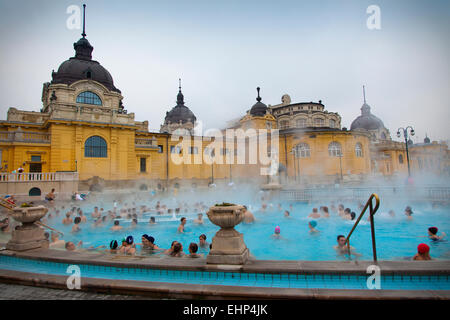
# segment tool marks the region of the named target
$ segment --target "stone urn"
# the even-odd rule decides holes
[[[15,220],[21,223],[21,225],[16,227],[13,231],[10,241],[6,245],[7,250],[22,251],[39,248],[43,248],[48,247],[48,242],[45,237],[43,228],[34,223],[38,221],[48,212],[47,208],[41,205],[36,207],[17,207],[13,209],[13,213],[9,215]]]
[[[244,242],[243,235],[233,228],[244,220],[245,207],[238,205],[217,205],[209,208],[207,215],[210,221],[221,228],[215,235],[212,240],[212,247],[207,257],[206,262],[209,264],[222,264],[237,265],[244,264],[247,260],[249,256],[249,251]]]

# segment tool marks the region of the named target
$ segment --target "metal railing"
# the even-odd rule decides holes
[[[355,223],[353,227],[346,238],[346,241],[349,257],[351,253],[350,250],[350,242],[349,240],[353,232],[356,228],[367,209],[368,208],[369,208],[369,212],[370,216],[369,216],[371,228],[371,233],[373,253],[373,261],[377,261],[376,247],[375,238],[374,221],[373,216],[379,208],[380,202],[379,198],[377,194],[373,193],[368,200],[361,213]],[[376,204],[375,202],[375,207],[373,207],[373,202],[371,201],[375,198]]]

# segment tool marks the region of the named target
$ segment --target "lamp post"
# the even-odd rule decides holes
[[[343,179],[342,166],[342,160],[343,154],[341,150],[339,150],[339,152],[338,156],[340,160],[340,177],[341,183]]]
[[[410,177],[411,176],[410,169],[409,153],[408,146],[408,128],[410,131],[411,136],[414,136],[415,133],[413,128],[410,126],[405,127],[407,128],[399,127],[397,133],[397,137],[400,138],[401,136],[401,130],[403,131],[403,135],[405,140],[405,144],[407,160],[408,170],[408,177]]]
[[[294,169],[295,175],[295,181],[297,181],[297,170],[295,158],[296,158],[296,150],[294,146],[291,150],[291,152],[290,152],[293,156]]]

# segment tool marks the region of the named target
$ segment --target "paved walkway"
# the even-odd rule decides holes
[[[7,284],[0,283],[0,300],[150,300],[151,298],[141,296],[123,295],[100,294],[74,290],[66,290],[46,288],[27,286]]]

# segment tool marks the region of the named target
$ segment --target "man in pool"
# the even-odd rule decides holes
[[[320,212],[322,217],[327,218],[329,218],[330,217],[329,212],[329,210],[327,206],[324,206],[320,207]]]
[[[187,221],[185,217],[182,217],[180,220],[181,223],[180,224],[177,230],[178,233],[184,233],[185,231],[185,227],[186,221]]]
[[[198,213],[197,217],[198,215],[197,219],[194,220],[194,223],[199,224],[203,224],[204,222],[203,218],[203,214],[202,213]]]
[[[253,223],[255,220],[255,218],[253,214],[248,209],[246,205],[243,206],[245,211],[244,212],[244,220],[243,222],[247,224]]]
[[[436,227],[431,227],[429,228],[428,229],[428,235],[429,239],[433,240],[434,241],[439,241],[443,239],[446,235],[444,232],[441,232],[441,236],[439,236],[437,235],[438,231],[438,228]]]
[[[348,248],[346,244],[346,240],[345,236],[341,235],[338,235],[337,240],[337,245],[332,247],[337,251],[337,253],[340,255],[345,255],[349,253],[348,250]],[[362,255],[356,252],[354,247],[350,246],[350,254],[357,256],[361,256]]]
[[[312,212],[309,216],[308,214],[308,218],[312,218],[315,219],[320,218],[320,213],[319,215],[318,210],[317,208],[313,208],[312,211]]]
[[[123,229],[122,225],[121,227],[120,224],[119,220],[115,220],[114,223],[115,224],[111,227],[111,231],[119,231]]]
[[[149,222],[149,224],[156,224],[155,217],[151,216]]]
[[[60,240],[58,235],[56,232],[52,232],[51,235],[51,241],[49,244],[49,248],[53,249],[60,248],[64,248],[65,246],[65,242],[64,240]]]
[[[73,241],[68,241],[67,243],[66,241],[65,247],[67,251],[77,251],[81,248],[82,244],[82,241],[80,241],[76,246]]]
[[[203,248],[201,249],[209,248],[209,244],[206,240],[207,238],[205,234],[201,234],[199,237],[199,242],[198,247]]]
[[[413,212],[411,207],[409,206],[408,205],[405,209],[405,212],[404,212],[408,219],[411,220],[412,218],[412,216]]]
[[[66,218],[63,219],[62,222],[64,225],[72,224],[73,222],[72,218],[70,217],[71,215],[71,213],[69,212],[66,213]]]

